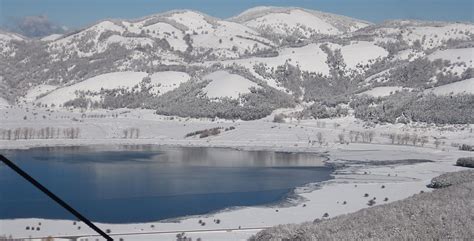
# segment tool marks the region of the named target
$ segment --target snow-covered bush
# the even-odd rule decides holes
[[[467,167],[474,168],[474,157],[461,157],[463,158],[459,158],[456,163],[457,166]]]

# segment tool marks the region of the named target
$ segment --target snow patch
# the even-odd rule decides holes
[[[461,94],[474,94],[474,78],[470,78],[472,79],[468,79],[448,84],[432,88],[425,91],[426,92],[432,93],[436,95],[440,95]]]
[[[57,86],[49,85],[38,85],[28,90],[28,91],[23,100],[27,102],[34,102],[38,97],[54,90],[58,87]]]
[[[356,69],[358,64],[364,65],[369,64],[370,61],[379,58],[383,58],[388,56],[388,52],[385,49],[374,44],[374,42],[362,41],[351,42],[351,44],[342,47],[341,52],[347,67],[350,69]]]
[[[148,74],[144,72],[114,72],[96,76],[86,80],[73,85],[58,89],[43,97],[37,100],[37,102],[50,105],[53,104],[57,105],[61,105],[68,101],[77,98],[76,92],[81,91],[89,91],[93,93],[98,93],[101,89],[108,90],[120,88],[130,88],[140,83]]]
[[[190,80],[191,77],[186,73],[182,72],[168,71],[164,71],[166,72],[161,72],[155,73],[150,76],[151,80],[150,84],[154,87],[152,87],[151,92],[157,95],[161,95],[165,93],[173,90],[179,87],[179,85],[186,82]]]
[[[209,98],[221,98],[226,97],[236,99],[242,94],[250,93],[250,88],[253,87],[257,88],[258,86],[257,84],[239,75],[231,74],[226,71],[217,71],[203,77],[204,80],[212,80],[204,89],[204,91]]]
[[[41,38],[41,41],[54,41],[62,37],[64,35],[60,34],[52,34],[50,35],[49,35],[45,37]]]
[[[286,35],[292,32],[297,29],[306,37],[310,37],[312,33],[323,34],[335,35],[341,33],[338,29],[322,19],[310,13],[298,9],[294,9],[286,13],[271,13],[246,22],[246,26],[252,27],[256,29],[270,27],[277,33]],[[306,26],[306,30],[301,31],[301,26]]]
[[[428,56],[428,59],[431,60],[439,59],[448,60],[452,63],[460,63],[464,62],[465,63],[471,67],[473,67],[474,57],[474,48],[462,48],[460,49],[453,49],[439,50],[433,53]]]
[[[396,92],[401,91],[407,89],[400,86],[386,86],[382,87],[376,87],[370,90],[363,92],[357,95],[368,95],[374,97],[383,97],[388,96],[395,93]]]
[[[0,108],[9,106],[9,104],[7,100],[1,97],[0,98]]]

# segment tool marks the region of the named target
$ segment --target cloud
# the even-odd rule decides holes
[[[41,37],[50,35],[56,33],[62,33],[67,29],[64,27],[62,27],[50,21],[46,15],[40,15],[38,16],[27,16],[19,18],[12,18],[8,27],[9,30],[12,31],[17,32],[25,36],[30,37]]]

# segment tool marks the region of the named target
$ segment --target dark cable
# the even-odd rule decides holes
[[[14,171],[21,176],[56,202],[80,220],[86,224],[95,231],[107,240],[109,241],[113,241],[113,239],[103,231],[96,226],[90,221],[85,217],[78,212],[57,196],[33,178],[12,162],[2,155],[0,155],[0,160],[4,163]]]

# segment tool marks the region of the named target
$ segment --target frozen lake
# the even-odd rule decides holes
[[[270,204],[283,200],[298,186],[328,180],[333,169],[322,164],[323,158],[317,154],[305,153],[287,153],[267,151],[247,151],[219,148],[138,146],[97,146],[95,147],[71,147],[37,148],[27,150],[1,151],[5,155],[51,190],[93,221],[105,223],[131,223],[155,221],[191,215],[205,214],[236,206],[250,206]],[[0,164],[0,219],[31,218],[60,219],[75,219],[72,216],[11,170]]]

